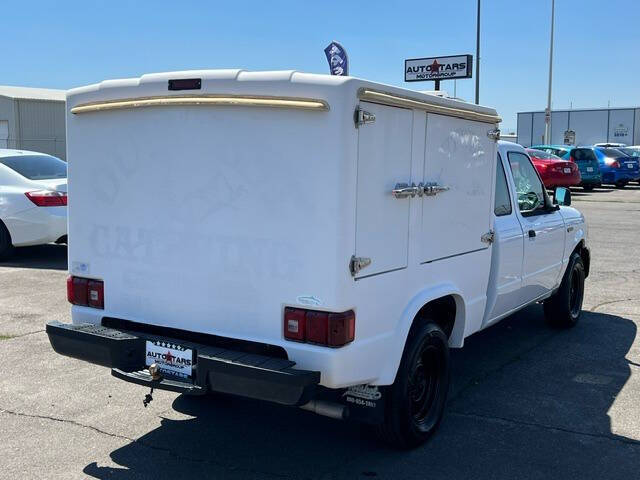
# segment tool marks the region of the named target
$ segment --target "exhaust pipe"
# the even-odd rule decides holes
[[[312,400],[309,402],[299,407],[299,408],[324,416],[340,420],[348,419],[349,411],[348,407],[337,403],[320,400]]]

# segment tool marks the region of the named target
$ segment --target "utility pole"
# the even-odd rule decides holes
[[[480,4],[480,0],[477,0],[477,27],[476,50],[476,71],[475,100],[475,104],[479,104],[479,88],[480,66]]]
[[[549,145],[550,141],[550,134],[551,112],[552,83],[552,75],[553,55],[554,33],[554,6],[555,0],[551,0],[551,26],[550,47],[549,68],[548,91],[547,107],[545,111],[545,130],[544,143]]]

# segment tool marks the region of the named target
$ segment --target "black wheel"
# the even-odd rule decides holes
[[[0,220],[0,260],[4,259],[10,255],[13,249],[11,237],[3,222]]]
[[[619,189],[624,189],[626,187],[627,183],[628,182],[620,181],[615,184],[615,186]]]
[[[586,191],[593,191],[594,187],[593,185],[583,185],[583,189]]]
[[[581,257],[578,253],[574,253],[571,257],[559,289],[555,294],[544,302],[544,311],[547,321],[552,325],[565,328],[572,327],[577,323],[580,317],[584,295],[585,268]]]
[[[412,448],[424,443],[436,430],[443,416],[449,387],[450,371],[448,340],[442,329],[434,323],[424,323],[410,333],[396,377],[394,384],[386,389],[385,421],[378,429],[378,434],[381,439],[399,448]]]

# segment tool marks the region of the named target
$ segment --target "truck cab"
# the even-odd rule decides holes
[[[584,262],[588,272],[589,260],[587,250],[582,251],[587,232],[583,215],[568,204],[558,205],[551,200],[540,178],[524,148],[515,143],[500,141],[498,145],[494,218],[495,240],[493,246],[491,272],[488,295],[488,303],[483,326],[491,325],[522,307],[549,297],[559,286],[572,253],[579,246],[579,251],[585,255]]]

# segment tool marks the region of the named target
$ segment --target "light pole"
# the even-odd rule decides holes
[[[554,6],[555,0],[551,0],[551,28],[550,45],[549,68],[548,90],[548,94],[547,105],[545,112],[545,134],[544,143],[549,145],[550,141],[550,133],[551,111],[552,82],[553,51],[554,35]]]
[[[476,74],[475,97],[475,104],[479,104],[479,87],[480,65],[480,0],[477,0],[477,26],[476,59]]]

